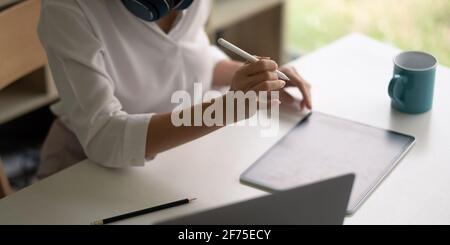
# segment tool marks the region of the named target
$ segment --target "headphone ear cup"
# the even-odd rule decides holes
[[[151,5],[146,2],[148,1],[136,0],[122,0],[122,2],[127,9],[136,16],[141,19],[148,21],[154,21],[160,18],[159,15],[158,11]]]
[[[141,2],[145,3],[145,5],[149,6],[150,9],[154,9],[155,11],[156,18],[152,21],[160,20],[159,19],[165,16],[173,9],[174,5],[174,0],[141,0]]]
[[[174,9],[179,10],[183,10],[188,8],[192,5],[193,1],[194,0],[176,0],[179,2],[176,2],[175,7]]]
[[[128,10],[138,17],[144,20],[149,21],[155,21],[168,14],[174,7],[174,0],[122,0],[123,4],[125,5]]]

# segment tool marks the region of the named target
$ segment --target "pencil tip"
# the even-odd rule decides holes
[[[193,198],[188,200],[190,201],[188,202],[192,202],[197,200],[197,198]]]
[[[103,221],[99,220],[100,221],[95,221],[90,224],[92,225],[103,225]]]

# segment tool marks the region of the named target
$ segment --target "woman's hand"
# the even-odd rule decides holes
[[[284,67],[279,70],[289,77],[290,81],[287,82],[287,86],[292,87],[297,87],[303,95],[303,99],[300,104],[302,110],[306,108],[310,110],[312,109],[312,108],[311,85],[304,79],[298,73],[293,67]],[[290,102],[294,101],[294,98],[286,92],[284,91],[283,90],[280,96],[282,102]]]
[[[237,91],[241,91],[245,93],[250,91],[259,92],[267,91],[267,92],[280,90],[286,86],[286,82],[278,79],[276,72],[278,68],[277,63],[271,60],[267,59],[262,59],[255,63],[246,63],[235,73],[230,90],[235,92]]]
[[[230,92],[242,92],[246,95],[244,104],[234,103],[235,109],[234,122],[236,122],[247,119],[253,116],[257,111],[259,109],[265,108],[270,109],[273,103],[280,103],[280,100],[271,101],[270,95],[272,91],[280,91],[286,86],[286,82],[279,79],[276,71],[278,68],[277,62],[264,58],[255,63],[246,63],[236,72],[233,78]],[[259,97],[259,92],[267,92],[267,100]],[[245,110],[238,110],[241,105],[241,109],[245,107]],[[256,92],[253,94],[246,94],[249,92]],[[253,104],[255,106],[249,106]]]

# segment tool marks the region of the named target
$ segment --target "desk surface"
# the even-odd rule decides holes
[[[274,138],[260,138],[259,128],[248,128],[230,127],[161,155],[145,167],[121,170],[104,169],[88,161],[79,164],[0,201],[0,224],[88,224],[94,220],[187,197],[199,197],[196,203],[125,221],[121,224],[147,224],[198,211],[264,195],[264,192],[239,184],[239,175],[294,126],[300,115],[281,113],[280,135]],[[450,132],[449,128],[450,122],[450,70],[443,67],[438,68],[434,110],[426,114],[415,116],[405,115],[392,110],[386,90],[393,70],[392,57],[400,51],[359,34],[352,34],[293,63],[314,86],[315,109],[325,113],[416,136],[417,144],[408,155],[368,200],[355,215],[346,219],[346,224],[450,224]]]

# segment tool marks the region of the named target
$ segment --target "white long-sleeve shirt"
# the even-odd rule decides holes
[[[193,92],[194,82],[201,82],[207,89],[211,85],[214,66],[220,61],[227,58],[217,47],[211,45],[203,29],[209,14],[210,0],[195,0],[192,6],[181,14],[170,32],[166,34],[156,24],[140,20],[125,8],[120,0],[43,0],[41,17],[38,29],[39,36],[47,53],[50,66],[61,100],[51,109],[77,137],[86,154],[90,160],[108,167],[142,166],[145,164],[146,140],[149,122],[155,113],[169,112],[176,106],[170,103],[173,92],[180,90]]]

